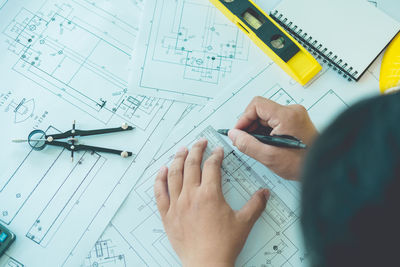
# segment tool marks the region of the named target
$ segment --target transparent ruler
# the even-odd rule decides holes
[[[229,203],[235,200],[230,198],[230,192],[232,193],[232,197],[238,193],[248,200],[253,194],[255,192],[261,188],[267,188],[271,189],[271,196],[268,203],[268,207],[262,216],[269,220],[273,220],[279,228],[283,228],[292,222],[297,219],[293,212],[275,192],[273,191],[274,185],[266,176],[260,176],[253,168],[254,160],[239,152],[230,145],[228,143],[223,136],[219,134],[216,130],[209,126],[201,132],[198,138],[205,137],[208,141],[208,146],[204,154],[204,159],[208,158],[216,147],[223,147],[224,151],[224,158],[222,166],[222,179],[223,191]]]

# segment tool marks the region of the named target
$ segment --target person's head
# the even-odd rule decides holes
[[[359,103],[350,108],[335,120],[318,138],[308,154],[302,175],[303,184],[302,199],[302,225],[305,243],[307,248],[312,266],[400,266],[400,93],[371,99]]]

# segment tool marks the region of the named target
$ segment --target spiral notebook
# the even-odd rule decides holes
[[[359,80],[362,75],[374,60],[385,48],[400,30],[400,23],[390,17],[365,0],[284,0],[271,12],[271,16],[305,47],[311,51],[317,59],[327,63],[345,77],[355,80]]]

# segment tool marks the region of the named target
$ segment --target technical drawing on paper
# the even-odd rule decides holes
[[[189,79],[209,83],[218,84],[221,78],[232,71],[233,60],[248,60],[249,40],[245,39],[245,35],[238,35],[239,29],[234,25],[227,23],[225,24],[218,20],[217,11],[204,2],[189,1],[185,0],[175,6],[173,11],[176,16],[168,18],[168,14],[161,12],[161,18],[158,31],[157,42],[150,55],[153,61],[158,61],[182,66],[183,79]],[[197,25],[193,24],[192,14],[200,14],[201,19],[197,21]],[[163,30],[169,28],[168,32]]]
[[[273,193],[269,202],[267,210],[255,226],[257,236],[253,232],[250,237],[251,242],[246,245],[237,263],[238,266],[258,266],[262,264],[273,266],[283,266],[292,262],[298,262],[305,257],[299,241],[294,240],[290,233],[298,231],[299,219],[299,189],[297,184],[283,181],[265,167],[260,172],[261,165],[252,159],[237,151],[221,136],[210,126],[200,125],[201,130],[194,136],[190,133],[190,144],[201,137],[208,138],[209,145],[204,156],[209,155],[214,147],[218,145],[224,147],[225,153],[222,169],[222,179],[224,195],[234,209],[240,208],[251,196],[257,190],[261,187],[269,187]],[[141,260],[138,264],[144,264],[148,266],[176,266],[181,264],[170,245],[164,230],[158,213],[153,194],[154,176],[158,169],[158,164],[154,164],[146,173],[132,192],[127,202],[112,222],[126,237],[128,241],[132,243],[136,253]],[[293,97],[279,84],[275,84],[260,94],[284,105],[297,103]],[[173,158],[165,155],[161,160],[164,165],[169,165],[165,160],[169,161]],[[128,214],[135,214],[128,224],[126,221]],[[185,138],[186,145],[190,146]]]
[[[334,117],[339,114],[345,110],[349,107],[347,103],[332,89],[325,93],[312,104],[304,104],[316,128],[320,130],[327,126],[329,122],[326,118],[326,114],[331,114],[328,116]],[[273,88],[262,95],[282,105],[302,104],[294,99],[278,84],[273,87]],[[324,112],[320,113],[322,109]],[[274,92],[272,95],[269,93]]]
[[[297,206],[288,206],[277,194],[273,193],[269,201],[268,207],[257,224],[257,229],[264,229],[262,237],[249,247],[245,248],[242,255],[247,255],[238,260],[238,265],[254,266],[263,262],[272,266],[280,266],[287,262],[299,252],[299,248],[286,235],[285,230],[291,231],[291,227],[296,227],[299,217]],[[275,190],[281,194],[286,191],[285,195],[290,196],[296,195],[298,191],[277,182],[280,178],[271,173],[265,173],[262,177],[253,170],[255,161],[236,151],[211,127],[206,127],[194,140],[204,136],[210,142],[204,156],[209,155],[215,146],[224,146],[225,156],[222,168],[222,180],[224,195],[234,209],[240,208],[251,195],[261,187],[268,187],[275,193]],[[129,234],[136,244],[135,249],[145,259],[148,266],[175,266],[181,264],[170,246],[159,219],[153,196],[153,172],[150,177],[135,189],[134,193],[144,206],[138,209],[145,211],[142,221],[131,230]]]
[[[42,201],[47,203],[34,221],[26,236],[35,242],[44,247],[49,243],[54,235],[75,206],[79,205],[79,199],[83,196],[86,189],[90,184],[101,169],[106,161],[106,159],[95,153],[86,152],[80,155],[79,159],[75,164],[71,165],[69,160],[70,156],[70,152],[65,149],[44,155],[38,155],[42,152],[31,150],[14,172],[8,179],[2,179],[0,185],[0,199],[2,203],[9,203],[5,209],[4,205],[0,211],[0,221],[5,224],[9,225],[25,205],[30,197],[38,188],[41,183],[52,183],[57,189],[53,192],[46,191],[37,193],[41,194]],[[46,132],[60,132],[51,127]],[[32,170],[31,165],[39,166]],[[25,177],[31,177],[28,181]],[[23,187],[19,186],[24,183]]]
[[[126,90],[130,57],[138,29],[137,21],[140,16],[140,10],[128,0],[103,1],[75,0],[71,1],[57,0],[46,0],[24,1],[9,1],[0,11],[0,48],[2,81],[0,85],[0,120],[5,128],[0,143],[3,148],[0,159],[3,164],[0,176],[0,222],[14,231],[18,239],[7,252],[10,257],[28,266],[42,266],[45,258],[47,266],[78,266],[88,251],[101,234],[161,144],[185,109],[187,105],[177,105],[169,100],[128,94]],[[70,153],[62,148],[49,146],[43,151],[34,151],[26,144],[9,144],[13,138],[25,138],[34,128],[57,132],[68,126],[76,118],[83,129],[110,128],[120,126],[124,121],[135,127],[134,131],[119,134],[116,138],[97,136],[90,137],[90,143],[96,146],[121,147],[133,152],[135,156],[125,159],[101,153],[79,152],[73,163],[70,159]]]
[[[131,91],[153,95],[160,93],[168,98],[176,99],[201,104],[206,100],[215,97],[229,80],[229,78],[251,69],[255,63],[269,63],[267,57],[259,57],[260,53],[251,43],[249,39],[233,24],[229,21],[211,4],[198,0],[178,0],[173,3],[163,0],[150,0],[145,4],[144,18],[138,43],[137,54],[134,60],[134,73],[141,73],[132,77]]]
[[[24,8],[17,14],[13,20],[3,32],[8,38],[9,45],[8,50],[14,53],[19,57],[13,68],[16,72],[38,84],[57,96],[74,106],[89,114],[106,125],[115,116],[145,129],[149,120],[153,115],[160,100],[141,96],[127,95],[127,82],[128,72],[126,64],[130,61],[133,44],[137,30],[128,24],[104,12],[98,6],[87,3],[81,0],[78,6],[85,4],[100,20],[100,25],[93,25],[75,15],[76,6],[62,2],[53,6],[50,1],[38,12],[34,13]],[[117,39],[112,36],[118,33],[123,34],[126,40]],[[96,28],[105,24],[114,26],[113,28],[103,29]],[[74,42],[79,39],[86,42]],[[91,90],[94,86],[98,90]]]
[[[0,111],[8,114],[8,120],[3,121],[4,124],[11,123],[16,124],[26,124],[33,123],[33,128],[36,129],[45,121],[49,114],[47,109],[43,109],[43,107],[40,109],[36,107],[36,102],[35,98],[29,96],[25,91],[20,94],[15,92],[11,90],[7,90],[0,93]]]
[[[138,266],[137,262],[141,262],[140,258],[137,255],[134,248],[130,245],[122,234],[118,232],[114,225],[110,223],[102,235],[90,251],[81,265],[81,267],[119,267]]]
[[[346,110],[349,106],[334,90],[330,90],[327,92],[312,105],[307,109],[309,114],[317,128],[318,129],[322,129],[326,127],[330,122],[323,116],[325,115],[319,111],[323,110],[332,116],[335,116]]]
[[[25,121],[33,116],[35,108],[35,99],[30,99],[28,100],[24,98],[22,100],[18,102],[19,101],[12,100],[10,104],[6,107],[5,112],[7,112],[11,110],[14,114],[14,123],[20,123]]]
[[[0,0],[0,10],[3,8],[8,1],[9,0]]]
[[[263,165],[236,150],[228,139],[217,134],[214,129],[228,128],[235,124],[244,109],[255,95],[263,96],[283,105],[302,104],[309,112],[312,120],[317,124],[317,128],[322,128],[335,117],[337,113],[346,108],[348,101],[353,101],[354,95],[345,93],[355,89],[355,85],[344,80],[336,79],[333,72],[325,75],[319,82],[325,81],[324,86],[316,83],[306,90],[301,90],[299,85],[294,85],[285,77],[279,78],[281,73],[277,66],[270,65],[252,77],[243,78],[232,86],[232,90],[222,95],[202,111],[198,118],[185,118],[181,123],[195,123],[195,127],[191,127],[189,132],[182,134],[172,143],[176,144],[165,153],[151,166],[147,170],[111,223],[122,233],[134,249],[133,254],[137,255],[138,260],[135,265],[160,266],[180,266],[180,261],[172,248],[164,231],[154,198],[153,190],[155,175],[161,166],[168,166],[172,160],[178,147],[189,146],[202,135],[209,140],[209,147],[206,154],[217,144],[225,147],[225,157],[222,169],[223,192],[228,202],[234,210],[241,208],[254,192],[261,187],[269,187],[273,193],[266,210],[255,225],[243,250],[236,264],[238,266],[308,266],[307,253],[304,248],[300,228],[300,185],[280,178]],[[361,87],[363,94],[373,89],[368,83]]]
[[[95,244],[93,249],[86,258],[84,264],[81,266],[86,267],[94,267],[92,266],[105,267],[112,266],[125,267],[127,266],[124,253],[119,254],[117,251],[118,247],[113,244],[113,239],[99,239]]]
[[[0,258],[0,266],[3,267],[24,267],[24,265],[13,258],[8,256],[6,251],[6,253]]]

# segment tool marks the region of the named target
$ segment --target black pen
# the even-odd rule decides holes
[[[285,148],[303,149],[307,149],[307,145],[305,144],[300,140],[292,136],[286,135],[262,135],[248,133],[254,137],[261,142],[268,145]],[[220,134],[227,136],[230,129],[219,129],[217,132]]]

